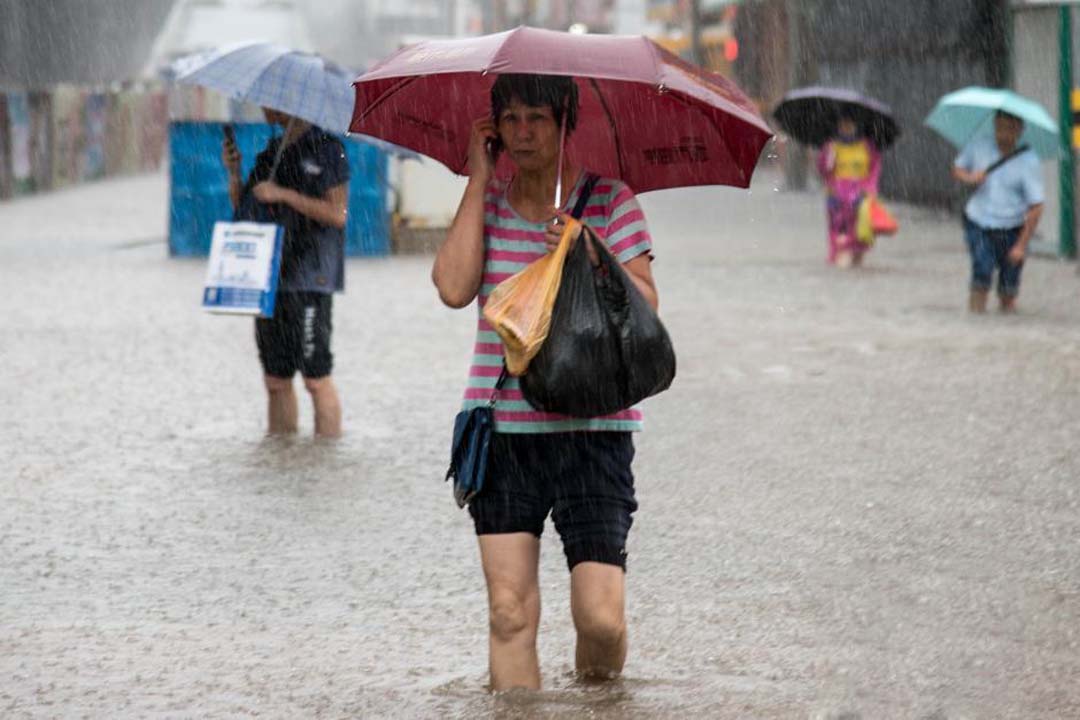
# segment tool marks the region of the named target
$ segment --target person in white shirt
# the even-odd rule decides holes
[[[985,313],[995,268],[998,274],[997,289],[1002,312],[1015,312],[1022,269],[1028,245],[1042,214],[1045,198],[1038,156],[1031,149],[1019,144],[1024,128],[1024,120],[999,110],[994,119],[994,137],[977,137],[956,158],[952,172],[954,178],[977,189],[965,206],[964,220],[965,236],[972,263],[969,309],[977,313]]]

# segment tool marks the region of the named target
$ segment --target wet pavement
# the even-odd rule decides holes
[[[649,402],[635,468],[640,508],[630,540],[629,605],[631,648],[624,680],[608,685],[582,685],[573,679],[567,574],[556,535],[546,529],[541,573],[544,608],[540,646],[545,691],[487,695],[485,599],[470,522],[442,483],[451,423],[467,369],[475,310],[453,312],[437,305],[425,256],[349,261],[346,294],[336,299],[334,343],[347,435],[338,443],[314,441],[305,404],[299,438],[263,439],[264,403],[250,320],[203,315],[198,306],[203,262],[168,260],[163,242],[166,184],[161,176],[117,180],[0,205],[0,285],[6,292],[0,352],[0,712],[3,717],[831,718],[1064,718],[1080,716],[1080,285],[1074,265],[1039,258],[1028,263],[1018,317],[965,314],[966,262],[956,219],[901,207],[902,235],[882,241],[861,272],[826,268],[823,209],[815,196],[777,192],[767,171],[750,193],[714,188],[652,194],[642,198],[656,239],[661,308],[679,353],[679,375],[671,391]]]

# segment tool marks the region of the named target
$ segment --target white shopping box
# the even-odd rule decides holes
[[[215,222],[202,303],[203,309],[210,312],[272,317],[277,289],[283,239],[283,228],[275,224],[244,222]]]

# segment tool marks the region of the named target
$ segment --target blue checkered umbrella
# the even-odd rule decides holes
[[[234,99],[273,109],[307,121],[330,132],[347,134],[355,103],[355,92],[352,86],[353,74],[319,56],[267,43],[240,43],[178,59],[170,68],[172,77],[178,82],[211,88]],[[386,151],[415,158],[419,157],[415,152],[363,135],[362,140],[381,146]]]

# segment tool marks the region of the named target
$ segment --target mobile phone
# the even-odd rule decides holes
[[[235,146],[236,144],[235,126],[231,123],[227,123],[222,126],[222,131],[226,141]]]
[[[504,147],[501,137],[497,136],[487,141],[487,150],[492,162],[496,162]]]

